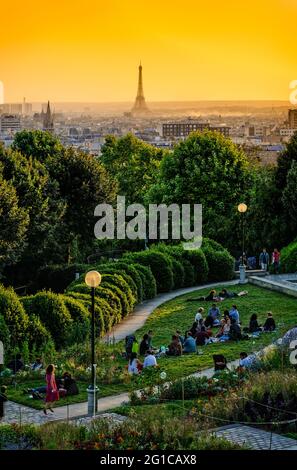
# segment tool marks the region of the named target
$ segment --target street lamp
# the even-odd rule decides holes
[[[244,203],[240,203],[237,208],[239,213],[241,214],[242,234],[242,252],[241,263],[239,267],[240,273],[240,283],[243,284],[245,283],[246,275],[244,261],[244,245],[245,239],[244,241],[245,236],[244,231],[244,215],[246,212],[248,208],[246,204]]]
[[[85,282],[87,286],[91,288],[91,313],[92,317],[91,322],[91,358],[92,366],[91,364],[92,376],[92,381],[88,388],[88,414],[95,414],[97,410],[97,394],[96,379],[95,348],[95,289],[100,285],[101,281],[101,275],[96,271],[89,271],[85,277]]]

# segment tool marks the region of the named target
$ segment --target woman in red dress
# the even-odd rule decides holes
[[[55,370],[54,365],[51,364],[47,367],[46,372],[46,381],[47,385],[46,390],[46,396],[45,401],[44,414],[47,414],[47,409],[48,409],[52,412],[54,412],[52,408],[52,404],[56,401],[59,400],[59,393],[56,382],[55,377]]]

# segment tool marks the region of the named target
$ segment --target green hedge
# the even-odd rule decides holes
[[[194,269],[194,280],[195,284],[200,284],[206,282],[208,278],[209,270],[208,264],[205,255],[201,249],[196,249],[198,250],[184,250],[183,253],[183,258],[190,262]]]
[[[136,302],[136,299],[129,285],[126,281],[123,276],[116,273],[112,274],[104,274],[103,272],[102,276],[102,280],[101,284],[103,288],[105,284],[106,283],[117,286],[125,295],[127,299],[128,305],[128,313],[133,310],[134,306]],[[132,281],[133,281],[131,277],[129,276]]]
[[[40,352],[42,351],[44,345],[51,339],[51,335],[46,326],[42,323],[38,315],[31,314],[29,318],[29,324],[27,330],[27,338],[31,349],[34,349]]]
[[[63,300],[63,296],[50,292],[43,291],[29,297],[25,297],[21,299],[25,309],[30,318],[32,314],[39,316],[40,320],[46,327],[50,333],[58,349],[62,347],[66,344],[72,325],[72,319],[67,309]]]
[[[181,260],[184,270],[184,287],[190,287],[194,285],[195,283],[195,277],[194,268],[190,262],[187,259],[183,258]]]
[[[64,295],[63,300],[70,315],[73,321],[71,329],[68,335],[68,343],[69,345],[77,343],[81,343],[85,341],[89,336],[90,330],[90,315],[88,310],[84,303],[76,299]]]
[[[294,241],[287,246],[282,249],[281,252],[281,271],[285,273],[295,273],[297,270],[297,241]]]
[[[155,297],[157,293],[157,287],[156,280],[154,276],[150,267],[149,266],[145,266],[138,263],[133,263],[132,265],[140,275],[142,281],[143,291],[143,299],[146,300],[150,299]]]
[[[103,298],[95,297],[95,312],[96,334],[97,336],[101,336],[112,327],[116,318],[115,311],[107,301]],[[90,317],[91,317],[90,313],[91,301],[89,294],[82,294],[78,292],[69,292],[66,296],[76,299],[83,303],[86,309],[88,309]],[[120,302],[118,298],[119,309],[121,307]]]
[[[208,264],[209,270],[208,281],[225,281],[230,280],[234,278],[234,260],[227,250],[220,251],[216,251],[210,248],[204,248],[204,253]]]
[[[7,351],[9,351],[10,347],[10,332],[8,326],[7,326],[3,315],[0,314],[0,342],[1,340],[4,346],[4,352]]]
[[[145,251],[126,254],[123,259],[129,259],[133,263],[138,263],[150,267],[154,276],[156,280],[157,288],[158,293],[171,291],[173,287],[173,273],[171,268],[169,256],[164,253],[159,252],[158,250],[145,250]]]
[[[17,345],[26,339],[26,332],[29,325],[29,318],[25,310],[17,295],[12,288],[6,288],[0,284],[0,312],[4,319],[5,323],[10,331],[11,339],[11,346]]]
[[[172,269],[173,273],[174,289],[178,289],[184,287],[185,275],[185,271],[182,262],[172,257],[171,256]]]
[[[116,261],[118,262],[113,262],[100,265],[97,266],[98,271],[101,273],[106,273],[113,274],[113,273],[121,275],[129,285],[132,291],[137,303],[141,302],[143,298],[143,288],[142,281],[141,277],[138,272],[133,266],[132,264],[129,264],[122,261]]]

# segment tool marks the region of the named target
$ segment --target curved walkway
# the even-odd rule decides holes
[[[104,336],[103,340],[110,342],[118,342],[124,339],[128,335],[132,334],[143,326],[149,316],[157,307],[166,302],[182,295],[208,288],[210,289],[214,287],[225,285],[235,285],[239,283],[238,279],[231,281],[214,283],[210,283],[202,285],[179,289],[162,294],[158,294],[157,296],[138,305],[137,305],[132,314],[123,319],[120,323],[116,324],[110,332]]]

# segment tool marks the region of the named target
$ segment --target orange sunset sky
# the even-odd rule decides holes
[[[15,0],[11,2],[1,2],[0,52],[0,79],[4,84],[6,101],[21,101],[24,95],[28,101],[79,101],[90,102],[133,101],[136,93],[138,64],[140,59],[143,65],[145,98],[150,101],[191,100],[274,99],[289,100],[289,82],[297,78],[297,37],[296,32],[297,0],[207,0],[169,0],[52,0],[48,1],[32,0]]]

